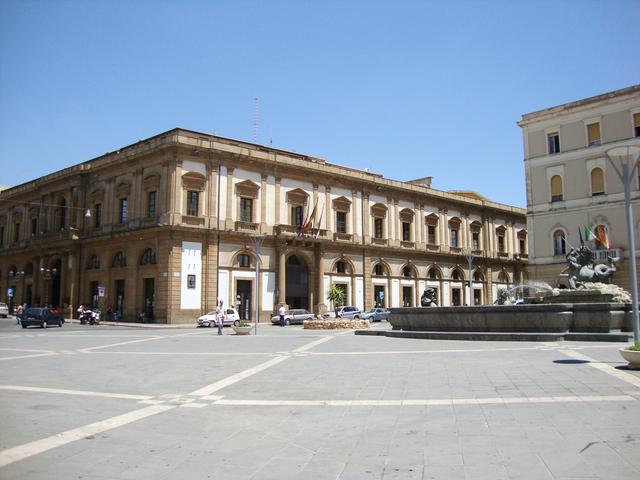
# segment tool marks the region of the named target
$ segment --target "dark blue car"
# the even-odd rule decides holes
[[[28,308],[23,314],[21,321],[22,328],[26,328],[34,325],[42,328],[46,328],[51,325],[56,325],[61,328],[65,321],[63,315],[58,310],[47,308]]]

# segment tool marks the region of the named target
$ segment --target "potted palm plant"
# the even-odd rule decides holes
[[[634,370],[640,370],[640,341],[637,341],[634,345],[628,346],[619,350],[621,355],[628,363],[628,368]]]
[[[334,313],[336,312],[339,307],[344,305],[345,299],[345,292],[344,288],[339,287],[339,286],[335,284],[330,287],[327,298],[331,303],[333,307]]]

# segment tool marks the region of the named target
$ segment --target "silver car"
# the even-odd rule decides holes
[[[293,309],[285,312],[285,325],[296,324],[302,324],[306,320],[311,320],[315,318],[315,315],[304,309]],[[280,321],[279,315],[274,315],[271,319],[272,324],[278,325]]]
[[[363,318],[368,320],[371,322],[378,322],[383,320],[387,320],[391,312],[384,308],[374,308],[363,313]]]
[[[362,318],[362,314],[361,310],[354,306],[344,306],[336,308],[338,309],[334,312],[328,312],[323,314],[323,318],[333,318],[337,317],[342,318],[351,318],[358,319]]]
[[[6,303],[0,303],[0,317],[5,318],[7,318],[9,311],[8,307]]]

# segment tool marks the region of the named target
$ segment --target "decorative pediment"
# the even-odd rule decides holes
[[[470,229],[475,230],[480,230],[482,227],[482,223],[476,220],[474,220],[474,221],[470,223]]]
[[[127,181],[123,181],[119,183],[118,183],[115,189],[117,195],[120,196],[124,196],[129,194],[131,190],[131,183]]]
[[[338,211],[349,212],[350,210],[351,205],[351,201],[345,197],[341,196],[333,200],[332,204],[334,209],[334,210]]]
[[[462,222],[460,218],[455,216],[449,219],[449,224],[452,225],[460,225]]]
[[[105,189],[101,187],[93,190],[90,195],[90,198],[92,202],[100,202],[104,200],[105,194]]]
[[[144,177],[143,182],[143,188],[146,190],[152,190],[160,188],[160,182],[161,178],[160,174],[155,172],[151,173]]]
[[[384,204],[378,203],[377,203],[371,206],[371,215],[374,217],[380,217],[385,218],[387,213],[387,208]]]
[[[527,228],[523,228],[517,232],[517,236],[520,237],[526,237],[528,233],[526,229]]]
[[[438,223],[440,219],[439,215],[435,214],[436,213],[432,213],[426,216],[425,217],[425,222],[432,225]]]
[[[414,211],[410,209],[406,208],[399,212],[399,215],[402,222],[406,222],[410,223],[413,222],[414,216]]]
[[[201,174],[196,172],[188,172],[183,175],[182,178],[183,187],[188,190],[197,191],[203,191],[206,183],[205,177]]]
[[[309,197],[308,193],[303,190],[299,188],[288,191],[286,197],[286,202],[290,204],[306,205]]]
[[[506,227],[503,225],[501,225],[496,227],[496,232],[499,233],[504,233],[506,231]]]
[[[236,184],[236,194],[241,197],[250,198],[257,198],[260,186],[250,180],[245,180]]]

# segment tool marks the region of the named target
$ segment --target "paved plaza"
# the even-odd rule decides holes
[[[69,325],[59,328],[22,330],[10,319],[0,321],[0,479],[12,479],[254,479],[259,480],[312,479],[640,479],[640,373],[624,370],[617,350],[621,344],[563,342],[555,343],[442,341],[356,336],[351,332],[306,331],[294,326],[283,328],[261,325],[257,336],[235,336],[230,328],[220,337],[211,329],[182,328],[162,329]]]

